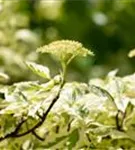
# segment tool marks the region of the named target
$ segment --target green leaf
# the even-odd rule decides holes
[[[124,132],[116,130],[112,130],[110,133],[111,138],[114,139],[120,139],[129,138],[129,136]]]
[[[125,129],[129,129],[132,125],[133,127],[134,122],[134,118],[135,114],[134,109],[134,105],[130,102],[129,102],[126,108],[125,112],[124,125]]]
[[[134,106],[131,102],[129,102],[126,108],[125,112],[127,117],[133,112]]]
[[[115,104],[113,96],[106,90],[98,86],[93,85],[89,85],[90,89],[91,92],[95,93],[95,94],[100,96],[100,97],[104,96],[102,97],[106,97],[111,101],[112,101],[115,107],[117,108],[116,104]]]
[[[1,125],[0,133],[0,137],[2,137],[7,134],[12,132],[14,129],[16,124],[15,120],[16,119],[11,116],[12,115],[5,114],[3,115],[1,115],[0,118],[0,127]]]
[[[64,136],[56,138],[56,140],[47,144],[48,145],[44,145],[43,148],[50,148],[56,145],[61,142],[67,138],[67,136]]]
[[[74,129],[76,130],[73,130],[68,139],[68,150],[72,150],[75,145],[76,145],[77,141],[79,141],[79,133],[78,129]]]
[[[132,139],[135,143],[135,128],[134,127],[130,127],[127,131],[128,132],[126,132],[130,139]]]
[[[0,101],[0,113],[1,111],[1,110],[7,107],[10,103],[6,101],[2,101],[1,103]]]
[[[26,64],[28,67],[30,69],[36,74],[40,76],[49,80],[51,79],[50,72],[50,71],[47,67],[37,64],[33,62],[26,62]]]
[[[7,74],[3,73],[0,72],[0,82],[7,82],[9,80],[9,76]]]
[[[28,107],[28,103],[26,102],[15,102],[13,103],[14,102],[11,103],[5,108],[0,111],[0,115],[8,114],[12,114],[21,115],[25,112],[26,112]]]

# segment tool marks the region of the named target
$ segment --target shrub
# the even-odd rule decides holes
[[[16,150],[20,149],[25,150],[45,150],[65,149],[63,150],[78,149],[82,150],[91,149],[107,149],[111,150],[122,149],[132,149],[135,145],[135,122],[134,124],[135,116],[135,74],[123,77],[116,76],[117,70],[109,72],[105,79],[98,78],[96,79],[90,79],[89,83],[80,83],[75,81],[71,82],[66,81],[67,67],[73,58],[80,55],[82,56],[93,55],[91,51],[83,47],[81,43],[75,41],[64,40],[53,42],[48,45],[38,48],[36,52],[46,53],[50,53],[56,60],[60,61],[61,67],[57,75],[52,77],[50,69],[48,67],[32,62],[26,62],[27,67],[41,77],[45,79],[46,83],[41,83],[38,81],[19,82],[9,86],[1,85],[0,94],[0,150]],[[7,77],[2,75],[3,79]]]

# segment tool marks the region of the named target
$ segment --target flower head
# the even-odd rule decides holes
[[[59,60],[68,64],[71,60],[72,59],[77,56],[82,56],[84,57],[88,55],[93,55],[93,53],[89,50],[85,48],[84,48],[82,44],[78,42],[69,40],[59,40],[61,41],[56,41],[44,46],[37,49],[37,52],[45,53],[49,53],[56,56],[56,58],[60,59]]]

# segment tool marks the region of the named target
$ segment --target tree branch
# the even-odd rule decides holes
[[[3,137],[0,138],[0,141],[4,140],[11,137],[15,137],[15,138],[24,136],[31,133],[38,138],[38,139],[43,140],[42,138],[38,136],[35,132],[35,130],[43,124],[52,108],[58,99],[59,99],[61,91],[63,87],[65,82],[63,80],[62,83],[61,83],[59,91],[57,95],[52,101],[47,110],[43,115],[43,116],[40,117],[41,120],[35,125],[33,127],[22,133],[19,133],[19,131],[22,126],[26,121],[27,120],[23,120],[19,123],[14,131],[8,134]]]
[[[42,120],[40,121],[34,126],[30,129],[25,132],[18,134],[16,134],[16,137],[19,137],[24,136],[32,132],[43,124],[47,117],[51,109],[59,97],[59,95],[56,96],[56,97],[51,103],[47,110],[43,115]]]
[[[26,122],[26,120],[22,120],[17,126],[15,129],[15,130],[8,134],[3,137],[0,137],[0,141],[2,141],[6,139],[6,138],[15,137],[16,137],[16,135],[20,129],[22,125]]]

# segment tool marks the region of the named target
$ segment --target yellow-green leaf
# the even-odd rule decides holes
[[[51,78],[50,73],[50,69],[49,71],[48,67],[43,66],[32,62],[26,62],[26,64],[28,67],[30,69],[36,74],[42,77],[50,80]]]

